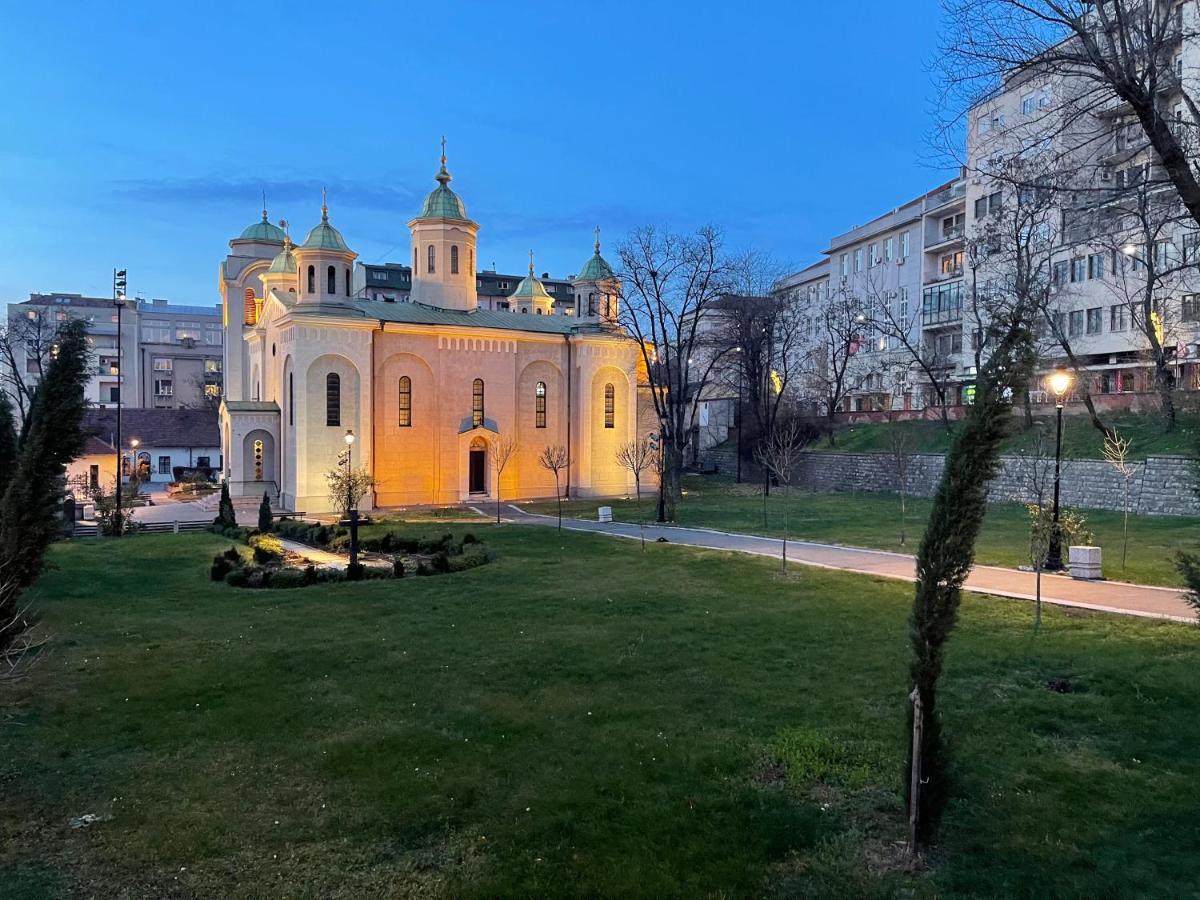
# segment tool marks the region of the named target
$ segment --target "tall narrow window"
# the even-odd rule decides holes
[[[264,472],[264,445],[262,440],[256,440],[253,445],[253,462],[256,481],[262,481]]]
[[[258,308],[257,299],[253,288],[246,288],[244,291],[244,324],[248,325],[252,325],[256,324],[258,316]]]
[[[307,293],[315,293],[315,266],[309,265],[307,271]]]
[[[340,426],[340,409],[341,405],[340,376],[335,373],[328,373],[326,380],[326,412],[327,426]]]
[[[452,245],[450,251],[450,274],[459,274],[459,255],[457,245]]]
[[[352,277],[350,268],[344,268],[344,280],[345,294],[347,297],[351,296],[351,285]]]
[[[413,257],[412,272],[414,276],[418,266],[418,252],[416,246],[413,249]]]
[[[332,295],[336,293],[336,270],[334,266],[327,266],[327,293]]]
[[[610,383],[605,385],[604,392],[604,428],[611,429],[615,427],[615,389],[613,384]]]
[[[402,376],[399,381],[398,423],[400,427],[411,427],[412,423],[412,411],[411,404],[412,398],[410,377],[406,376]]]
[[[540,428],[546,428],[546,386],[544,382],[537,382],[535,389],[535,427]]]
[[[468,274],[474,276],[473,250],[468,249]]]
[[[294,393],[294,373],[289,373],[288,382],[288,409],[289,425],[295,425],[294,412],[294,404],[295,400]]]
[[[431,274],[435,273],[436,269],[436,251],[434,245],[429,245],[427,253],[427,272]]]
[[[484,415],[484,383],[482,379],[475,379],[473,383],[472,402],[472,420],[474,428],[483,425]]]

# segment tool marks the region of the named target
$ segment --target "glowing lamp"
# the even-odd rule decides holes
[[[345,441],[348,446],[353,444],[355,440],[355,436],[352,430],[348,429],[345,435]]]
[[[1049,384],[1053,393],[1060,399],[1065,395],[1072,385],[1073,379],[1070,373],[1060,369],[1055,371],[1049,378]]]

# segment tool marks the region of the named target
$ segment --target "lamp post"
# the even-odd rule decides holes
[[[355,436],[352,430],[348,429],[345,434],[346,452],[346,461],[347,513],[350,530],[350,567],[355,567],[358,562],[358,511],[354,500],[353,491],[352,447],[355,440]]]
[[[1073,380],[1071,374],[1059,368],[1049,377],[1049,385],[1056,398],[1057,419],[1056,424],[1056,443],[1052,525],[1046,560],[1044,568],[1048,571],[1059,571],[1063,569],[1060,520],[1060,482],[1064,397],[1070,388]]]
[[[116,436],[115,443],[117,460],[115,508],[117,521],[120,521],[122,476],[121,471],[123,455],[122,448],[122,412],[123,396],[122,373],[122,315],[127,287],[127,269],[113,269],[113,303],[116,308],[117,340],[117,397]]]
[[[738,363],[738,380],[737,403],[735,414],[735,425],[737,432],[736,454],[737,458],[736,469],[736,483],[740,484],[742,480],[742,402],[744,363],[741,355],[743,349],[739,346],[734,348],[735,353],[739,354]]]

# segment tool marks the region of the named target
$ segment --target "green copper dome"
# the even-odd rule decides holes
[[[594,254],[584,265],[576,277],[577,281],[599,281],[612,279],[616,277],[613,269],[601,255],[600,250],[599,226],[596,226],[595,234]]]
[[[284,248],[273,260],[268,270],[268,274],[286,274],[293,275],[297,273],[297,266],[296,261],[291,249],[292,245],[290,239],[285,239]]]
[[[239,240],[248,240],[274,242],[283,242],[286,236],[284,230],[268,221],[266,209],[264,210],[262,220],[247,227],[240,235]]]
[[[329,224],[327,205],[322,205],[322,221],[310,231],[301,247],[307,249],[328,250],[342,252],[351,252],[339,231]]]
[[[534,271],[531,251],[531,260],[528,274],[518,285],[515,291],[508,299],[510,300],[534,302],[543,301],[548,304],[553,304],[553,300],[540,280],[535,276]]]
[[[434,179],[440,183],[425,199],[419,218],[441,218],[467,220],[465,205],[455,192],[450,189],[448,185],[452,178],[446,167],[446,160],[443,141],[443,152],[440,169]]]

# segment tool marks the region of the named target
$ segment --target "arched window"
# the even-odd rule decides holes
[[[607,383],[604,389],[604,428],[611,429],[615,427],[615,389],[613,384]]]
[[[468,249],[468,274],[473,276],[474,274],[473,251],[474,250]]]
[[[311,294],[316,292],[315,283],[315,267],[311,265],[307,267],[307,292]]]
[[[407,376],[402,376],[399,380],[399,384],[398,423],[400,427],[411,427],[412,423],[412,410],[411,403],[412,399],[411,386],[411,379]]]
[[[254,325],[257,321],[258,306],[256,300],[255,292],[253,288],[246,288],[244,291],[244,323],[247,325]]]
[[[345,294],[347,297],[351,296],[351,285],[352,277],[350,268],[344,268],[344,274]]]
[[[431,244],[428,246],[427,255],[427,273],[432,274],[436,272],[436,251],[435,246]]]
[[[459,274],[459,255],[457,245],[452,245],[450,251],[450,274]]]
[[[544,382],[538,382],[535,387],[535,428],[546,428],[546,386]]]
[[[335,373],[329,373],[326,378],[326,426],[340,426],[340,409],[341,405],[340,376]]]
[[[472,394],[472,420],[474,428],[483,425],[484,415],[484,380],[476,378],[473,383]]]
[[[596,295],[593,291],[588,294],[588,316],[595,316],[597,311],[596,308]]]
[[[263,476],[264,446],[262,440],[255,440],[253,446],[253,462],[256,481],[263,481]]]
[[[327,266],[327,293],[332,295],[336,293],[336,270],[334,266]]]
[[[289,373],[288,384],[288,409],[289,425],[295,425],[294,408],[295,399],[294,392],[294,373]]]
[[[418,261],[418,252],[416,246],[413,249],[413,255],[412,274],[415,275],[417,269]]]

